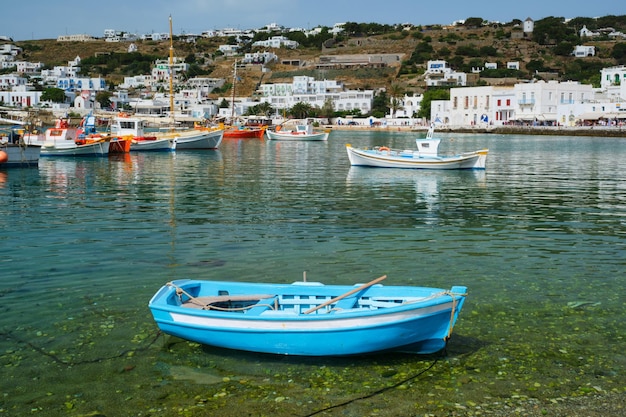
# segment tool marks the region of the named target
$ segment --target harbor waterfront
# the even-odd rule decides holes
[[[37,168],[0,170],[1,267],[0,284],[0,363],[2,370],[0,416],[200,416],[265,415],[273,417],[327,415],[357,416],[602,415],[586,411],[559,412],[565,403],[582,409],[594,401],[624,405],[626,357],[623,351],[626,319],[623,291],[626,279],[626,144],[622,138],[442,133],[440,149],[445,154],[489,147],[486,171],[433,171],[349,167],[345,144],[412,149],[421,132],[337,130],[321,142],[289,142],[262,140],[224,140],[218,150],[123,154],[106,158],[43,158]],[[386,285],[467,286],[468,296],[444,355],[381,354],[343,358],[312,358],[246,353],[209,347],[160,334],[148,308],[148,300],[165,283],[179,278],[288,283],[303,280],[351,286],[387,274]]]

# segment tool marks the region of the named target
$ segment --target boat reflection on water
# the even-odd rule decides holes
[[[441,204],[443,199],[450,201],[454,200],[454,196],[464,194],[469,188],[482,189],[487,186],[486,172],[481,170],[438,171],[399,169],[381,169],[368,167],[352,166],[349,170],[346,180],[347,189],[354,187],[370,188],[373,194],[377,194],[382,198],[403,197],[410,188],[414,189],[416,208],[423,207],[428,212],[434,213],[442,209]]]

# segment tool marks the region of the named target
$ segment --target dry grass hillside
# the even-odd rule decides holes
[[[269,66],[269,72],[261,73],[259,68],[239,69],[238,74],[242,81],[237,86],[237,96],[252,96],[259,82],[288,82],[295,75],[306,75],[322,78],[339,80],[351,89],[388,87],[393,83],[401,85],[405,91],[422,91],[425,86],[421,75],[424,67],[402,72],[400,63],[386,68],[372,69],[365,68],[316,70],[314,65],[321,55],[392,53],[403,54],[403,60],[408,60],[419,43],[427,39],[432,48],[431,59],[450,59],[460,47],[472,47],[478,49],[486,46],[496,48],[497,56],[464,58],[465,63],[478,59],[483,62],[500,62],[519,61],[522,70],[531,60],[541,60],[550,68],[564,69],[574,58],[554,55],[551,47],[540,45],[528,39],[517,39],[511,35],[512,27],[494,28],[490,27],[472,28],[459,27],[451,28],[434,27],[417,33],[409,33],[352,38],[330,48],[299,48],[295,50],[280,49],[277,53],[281,62],[299,60],[300,65],[286,65],[275,63]],[[99,54],[115,52],[124,53],[128,51],[128,43],[111,43],[100,40],[91,42],[58,42],[54,40],[36,40],[16,43],[25,50],[19,59],[34,62],[43,62],[46,66],[65,65],[79,55],[83,59]],[[184,57],[194,54],[209,72],[209,77],[224,78],[228,84],[232,82],[234,58],[226,58],[215,53],[224,39],[202,39],[195,43],[174,42],[175,56]],[[586,62],[600,61],[605,66],[615,65],[615,61],[609,56],[615,41],[584,42],[596,46],[597,56],[585,58]],[[165,59],[169,56],[169,42],[137,41],[138,53],[159,56]],[[112,83],[121,83],[124,74],[115,72],[106,76]]]

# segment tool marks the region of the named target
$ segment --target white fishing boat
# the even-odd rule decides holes
[[[41,146],[37,145],[29,145],[22,143],[13,143],[1,140],[0,141],[0,168],[23,167],[37,166],[40,156]]]
[[[82,129],[70,126],[68,119],[61,118],[56,121],[55,126],[47,129],[44,134],[25,133],[23,139],[26,144],[37,145],[41,147],[40,156],[107,156],[109,152],[110,141],[109,138],[92,138],[80,137]]]
[[[177,141],[175,135],[166,135],[154,133],[146,134],[144,121],[139,118],[130,116],[124,113],[120,113],[112,119],[111,128],[111,135],[122,140],[131,140],[130,151],[174,151],[177,145]]]
[[[217,149],[221,143],[224,132],[222,128],[197,126],[193,129],[173,129],[167,132],[160,133],[157,137],[162,138],[174,138],[176,142],[176,150],[195,149]],[[169,62],[170,71],[169,76],[169,89],[170,111],[172,126],[175,126],[174,88],[173,87],[174,70],[173,59],[173,42],[172,19],[170,15],[169,20],[170,37]]]
[[[432,137],[434,129],[432,125],[425,139],[416,139],[417,150],[410,149],[406,150],[392,149],[385,146],[357,149],[346,143],[346,148],[351,166],[364,166],[386,168],[425,169],[450,170],[461,169],[485,169],[488,149],[484,149],[452,155],[439,155],[438,150],[440,139]]]
[[[174,136],[177,142],[176,148],[177,150],[190,149],[216,149],[220,146],[224,133],[223,129],[207,127],[195,127],[197,128],[170,132],[171,135]]]
[[[289,129],[283,126],[280,130],[266,130],[267,137],[271,140],[294,141],[327,141],[330,132],[324,131],[314,131],[312,124],[298,124],[293,129]]]

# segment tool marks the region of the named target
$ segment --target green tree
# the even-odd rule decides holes
[[[102,109],[108,108],[112,105],[110,99],[112,95],[112,93],[108,91],[101,91],[96,94],[95,100],[100,104],[100,105]]]
[[[411,57],[407,62],[417,64],[422,64],[431,59],[433,52],[433,48],[430,41],[424,40],[417,45],[412,53]]]
[[[41,101],[49,101],[57,103],[63,103],[66,97],[63,89],[55,88],[46,88],[43,92],[41,96]]]
[[[251,107],[249,107],[246,111],[246,115],[251,116],[263,116],[267,117],[271,115],[272,114],[274,110],[271,104],[267,102],[263,102]]]
[[[546,71],[547,69],[543,60],[539,59],[534,59],[536,60],[531,60],[526,64],[526,68],[529,72],[533,73],[537,71]]]
[[[329,98],[326,98],[322,107],[320,110],[320,116],[324,117],[329,118],[333,117],[335,113],[334,106],[332,98],[328,97]]]
[[[611,57],[615,59],[617,63],[622,65],[626,64],[626,43],[624,42],[619,42],[614,45],[611,53]]]
[[[388,97],[386,91],[382,91],[374,96],[371,115],[378,118],[382,118],[385,116],[387,109]]]
[[[466,19],[465,18],[464,25],[465,27],[472,28],[478,28],[482,26],[484,19],[479,17],[470,17]]]
[[[434,100],[450,100],[450,92],[448,88],[431,88],[424,92],[422,101],[420,105],[420,109],[418,113],[418,117],[423,118],[430,120],[432,115],[431,114],[431,102]]]
[[[308,103],[302,102],[298,102],[291,107],[288,112],[291,115],[297,118],[302,119],[306,118],[312,115],[314,110],[312,106]]]
[[[396,83],[392,83],[389,89],[389,109],[390,107],[392,117],[395,117],[396,112],[401,109],[402,105],[402,97],[404,93],[403,89],[400,85]]]
[[[563,17],[547,17],[535,22],[532,36],[534,41],[542,45],[555,44],[565,41],[575,42],[579,40],[575,29],[567,26]]]
[[[554,54],[560,56],[570,56],[572,53],[574,49],[574,43],[565,41],[558,43],[558,45],[553,49]]]

